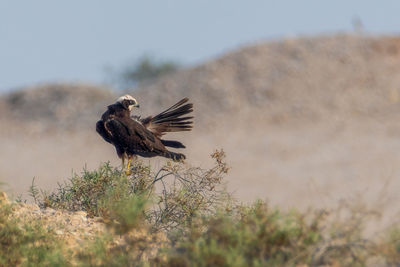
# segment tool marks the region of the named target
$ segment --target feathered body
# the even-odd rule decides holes
[[[155,116],[150,116],[143,119],[137,116],[131,117],[130,110],[134,107],[138,107],[137,100],[128,95],[119,98],[115,104],[109,105],[106,111],[96,125],[96,131],[102,136],[104,140],[114,145],[118,156],[124,161],[125,157],[129,159],[136,154],[143,157],[150,157],[161,156],[175,160],[180,160],[185,159],[185,155],[167,150],[166,147],[181,148],[186,148],[181,142],[161,139],[164,134],[168,132],[190,131],[192,128],[192,116],[184,116],[193,111],[193,104],[189,103],[186,97],[166,110]]]

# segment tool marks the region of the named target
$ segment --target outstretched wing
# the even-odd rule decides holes
[[[159,146],[161,142],[157,142],[157,141],[154,135],[139,123],[129,118],[115,118],[105,121],[105,128],[108,133],[112,138],[113,142],[124,148],[126,150],[131,153],[136,153],[151,152],[160,149],[164,148]]]
[[[181,117],[192,112],[193,110],[193,103],[188,103],[188,98],[184,98],[174,105],[159,114],[155,116],[150,116],[143,119],[137,118],[142,124],[145,127],[155,135],[155,136],[160,137],[167,132],[191,131],[192,127],[193,121],[190,120],[194,118],[191,116]]]

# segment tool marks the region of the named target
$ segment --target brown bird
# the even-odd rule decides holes
[[[139,115],[131,117],[130,111],[135,107],[139,107],[137,100],[129,95],[125,95],[118,98],[115,104],[109,105],[106,112],[104,112],[101,118],[96,125],[96,131],[102,136],[104,140],[114,145],[118,156],[122,161],[122,165],[125,166],[125,160],[128,159],[128,163],[126,173],[129,174],[129,169],[132,158],[136,155],[144,157],[151,157],[160,156],[172,159],[175,161],[180,161],[186,158],[184,154],[172,152],[166,149],[166,147],[179,148],[186,148],[181,142],[161,139],[162,135],[168,132],[191,131],[193,122],[193,116],[184,116],[193,111],[193,104],[187,103],[189,98],[184,98],[174,105],[159,114],[155,116],[151,116],[141,119]]]

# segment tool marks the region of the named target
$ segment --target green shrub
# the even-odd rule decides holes
[[[252,207],[240,206],[231,211],[221,212],[214,216],[202,217],[192,224],[187,236],[178,238],[177,245],[166,252],[166,263],[170,266],[180,265],[185,266],[279,266],[283,265],[305,263],[310,261],[310,250],[321,238],[319,224],[320,220],[318,216],[310,223],[306,223],[301,215],[294,212],[287,214],[282,214],[277,210],[270,210],[264,202],[257,202]]]
[[[140,224],[144,223],[145,206],[147,201],[142,195],[130,195],[124,196],[118,195],[122,192],[121,188],[109,193],[104,199],[102,206],[104,210],[103,215],[106,219],[108,223],[108,226],[112,227],[115,233],[119,235],[125,234],[134,229]]]
[[[383,257],[385,259],[385,263],[389,266],[399,266],[400,262],[400,225],[395,225],[397,226],[392,227],[386,232],[384,234],[384,238],[377,244],[375,244],[374,249],[373,251],[375,255]]]
[[[152,193],[154,196],[155,204],[153,208],[148,214],[149,221],[153,228],[157,230],[162,229],[166,231],[175,230],[184,228],[186,224],[190,224],[191,220],[196,216],[201,215],[214,214],[219,207],[231,205],[231,195],[225,189],[223,182],[223,178],[229,169],[225,161],[225,153],[222,151],[215,151],[211,156],[214,160],[214,164],[211,168],[207,169],[169,162],[165,165],[154,175],[153,184],[160,183],[161,190],[157,191],[152,186]]]
[[[131,195],[140,194],[146,191],[146,187],[150,184],[150,178],[151,174],[149,166],[145,166],[140,162],[136,162],[132,167],[132,171],[134,175],[127,177],[124,172],[119,169],[111,167],[109,163],[102,164],[98,170],[92,171],[84,170],[81,175],[75,174],[69,181],[59,185],[57,191],[50,193],[36,190],[34,185],[31,186],[30,192],[37,204],[42,208],[49,207],[57,209],[63,209],[71,211],[76,211],[83,210],[87,212],[89,216],[101,216],[107,214],[107,209],[104,205],[105,197],[113,192],[115,201],[119,196],[124,197]]]
[[[92,171],[84,170],[81,175],[76,174],[67,182],[59,185],[57,191],[49,193],[38,190],[33,183],[29,192],[40,207],[48,207],[72,211],[85,210],[89,216],[97,216],[108,217],[110,212],[115,212],[121,205],[120,200],[126,201],[129,196],[132,200],[139,195],[143,202],[147,199],[153,203],[146,211],[145,216],[154,230],[168,230],[188,223],[197,214],[203,214],[215,212],[216,208],[229,198],[222,184],[223,177],[229,169],[224,161],[225,155],[223,151],[217,151],[211,155],[215,162],[214,166],[209,169],[193,167],[180,163],[174,163],[169,161],[156,172],[152,171],[151,166],[145,164],[139,160],[134,161],[131,167],[131,175],[127,176],[124,170],[111,167],[109,163],[102,165],[98,170]],[[115,205],[110,209],[110,198]]]
[[[370,220],[373,212],[363,209],[354,204],[347,204],[337,209],[305,212],[301,213],[294,211],[283,213],[276,209],[271,209],[263,202],[259,201],[250,206],[240,205],[228,210],[222,210],[215,215],[197,217],[191,224],[186,232],[178,232],[171,247],[159,254],[155,261],[167,266],[295,266],[299,265],[314,266],[365,266],[367,262],[377,256],[390,266],[397,266],[400,262],[400,243],[398,226],[391,230],[389,237],[382,240],[368,240],[363,237],[362,231],[366,222]],[[338,215],[342,211],[346,216]]]
[[[75,260],[76,266],[139,266],[144,265],[145,261],[144,255],[151,249],[151,244],[152,242],[145,238],[138,237],[136,232],[125,235],[123,239],[113,231],[108,231],[97,237],[94,241],[88,241],[86,245],[76,255]],[[114,241],[118,238],[118,242]]]
[[[0,266],[15,266],[19,265],[26,266],[65,266],[67,263],[61,251],[61,244],[52,231],[43,228],[40,221],[35,220],[29,221],[21,221],[16,218],[12,217],[12,206],[4,203],[0,202]]]
[[[129,190],[125,190],[124,183],[117,183],[117,186],[107,192],[100,204],[103,210],[102,215],[107,228],[106,232],[99,236],[93,241],[89,241],[85,249],[78,252],[77,259],[77,265],[84,266],[141,266],[145,263],[144,258],[154,246],[155,238],[148,238],[152,235],[148,231],[148,225],[145,219],[145,208],[148,201],[144,195],[136,194],[129,194]],[[124,180],[125,177],[119,177]]]

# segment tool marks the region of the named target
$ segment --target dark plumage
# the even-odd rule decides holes
[[[135,98],[126,95],[119,98],[115,104],[109,105],[106,111],[96,125],[96,131],[102,136],[104,140],[114,145],[118,156],[124,161],[128,157],[128,169],[129,167],[130,159],[135,155],[146,157],[162,156],[168,158],[179,161],[186,158],[184,154],[172,152],[166,149],[166,147],[181,148],[186,148],[180,141],[164,140],[160,139],[166,132],[190,131],[192,128],[192,116],[184,116],[193,111],[193,104],[189,103],[186,97],[166,110],[155,116],[150,116],[143,119],[137,116],[130,117],[131,108],[139,106]]]

